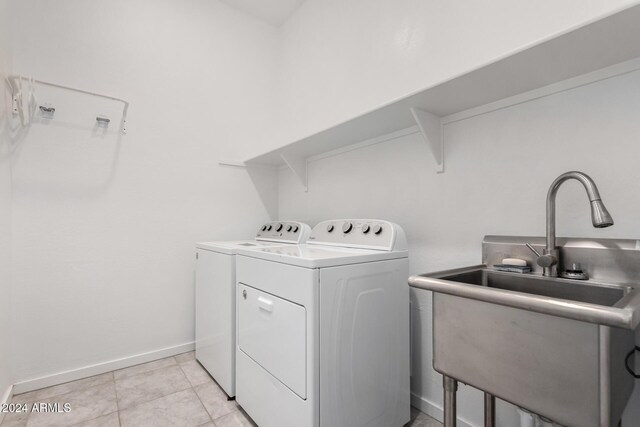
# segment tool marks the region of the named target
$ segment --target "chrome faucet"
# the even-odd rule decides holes
[[[558,277],[558,266],[560,263],[560,250],[556,245],[555,208],[557,192],[562,183],[570,179],[577,179],[584,187],[590,200],[592,221],[594,227],[599,228],[609,227],[615,223],[604,205],[601,199],[599,192],[595,183],[589,176],[581,172],[575,171],[571,171],[560,175],[551,185],[547,194],[546,207],[546,247],[541,255],[530,245],[526,245],[538,256],[537,264],[543,268],[543,276]]]

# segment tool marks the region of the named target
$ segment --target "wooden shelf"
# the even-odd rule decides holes
[[[243,162],[248,166],[255,165],[290,166],[306,188],[306,158],[417,125],[432,149],[439,171],[443,170],[444,164],[441,132],[442,118],[488,104],[495,103],[546,87],[640,57],[640,4],[599,20],[571,30],[508,55],[491,63],[398,100],[317,133],[293,142],[284,143],[280,148],[251,157]],[[556,91],[567,89],[561,85]],[[628,72],[628,68],[617,73]],[[580,85],[579,78],[574,86]]]

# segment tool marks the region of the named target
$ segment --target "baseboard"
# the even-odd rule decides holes
[[[442,407],[428,400],[421,396],[411,393],[411,404],[418,409],[428,415],[436,419],[441,422],[443,422],[444,416],[444,412]],[[473,424],[463,419],[458,416],[458,426],[463,427],[478,427]]]
[[[1,395],[0,396],[0,405],[6,403],[10,403],[13,397],[13,386],[9,385],[6,391]],[[4,412],[0,411],[0,425],[1,425],[3,421],[5,416]]]
[[[22,381],[17,383],[13,387],[13,393],[18,394],[93,376],[116,370],[152,361],[190,351],[195,350],[195,342],[190,342],[183,344],[166,348],[100,363],[41,377]]]

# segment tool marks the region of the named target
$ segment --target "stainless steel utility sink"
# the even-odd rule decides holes
[[[583,281],[546,277],[535,274],[526,274],[497,271],[482,265],[474,266],[411,277],[411,284],[416,287],[422,287],[434,291],[498,304],[602,325],[632,329],[636,328],[640,319],[640,287],[628,284],[610,284],[595,280]]]
[[[536,263],[525,243],[541,246],[545,241],[539,238],[487,236],[483,243],[483,260],[485,264],[410,277],[409,282],[412,287],[433,291],[433,365],[435,370],[450,378],[465,383],[551,419],[565,426],[586,427],[617,426],[633,388],[635,379],[625,370],[625,357],[634,347],[634,331],[640,320],[640,262],[640,243],[628,240],[599,240],[561,239],[564,259],[578,259],[587,264],[592,280],[581,281],[541,276],[541,268],[529,274],[494,271],[491,266],[508,256],[524,258],[532,265]]]
[[[626,295],[635,290],[629,286],[615,286],[592,282],[577,282],[573,280],[542,277],[535,275],[497,271],[488,269],[485,265],[462,270],[449,275],[441,276],[440,279],[450,281],[535,295],[611,307],[615,305]]]

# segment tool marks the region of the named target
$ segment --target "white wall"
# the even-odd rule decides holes
[[[405,227],[410,240],[412,273],[419,273],[480,262],[480,241],[485,234],[544,235],[544,201],[548,186],[558,174],[571,169],[582,169],[594,176],[617,222],[614,228],[598,231],[591,228],[584,194],[575,183],[568,183],[559,196],[558,229],[565,235],[638,238],[639,234],[640,195],[632,193],[640,174],[634,160],[640,152],[633,136],[638,130],[638,91],[640,78],[637,74],[446,126],[446,174],[436,176],[430,151],[417,134],[309,164],[309,190],[306,194],[288,170],[280,171],[279,216],[305,218],[312,223],[329,218],[354,217],[377,217],[394,220]],[[282,128],[271,144],[296,140],[467,71],[550,36],[635,4],[637,0],[591,1],[574,0],[531,2],[523,0],[437,2],[417,0],[306,0],[282,29],[280,99]],[[414,291],[414,365],[416,370],[412,386],[417,405],[437,416],[441,402],[441,378],[431,369],[430,294]],[[465,419],[479,426],[482,406],[480,395],[462,387],[460,412]],[[516,425],[514,411],[502,403],[499,408],[501,426]],[[627,413],[625,420],[633,425],[640,423],[640,414]],[[640,402],[638,389],[633,402]]]
[[[560,1],[496,0],[485,2],[470,0],[446,1],[403,0],[306,0],[282,28],[282,120],[281,135],[274,141],[293,141],[376,108],[391,101],[478,67],[534,42],[637,2],[637,0],[564,0]]]
[[[245,170],[218,166],[220,158],[244,157],[271,123],[277,30],[214,0],[169,1],[22,0],[15,3],[13,20],[20,23],[15,32],[15,72],[40,79],[121,97],[131,102],[126,137],[113,132],[103,135],[94,126],[96,113],[108,112],[114,132],[119,121],[119,105],[60,90],[38,87],[39,102],[51,102],[57,108],[55,120],[34,123],[20,142],[14,160],[14,212],[13,255],[15,302],[13,311],[17,378],[19,382],[194,342],[193,248],[196,241],[251,237],[260,223],[268,219],[276,197],[264,204]],[[67,375],[21,386],[21,390],[71,378]],[[260,179],[260,185],[268,185],[268,177]]]
[[[314,222],[329,218],[370,217],[392,220],[403,226],[409,239],[411,274],[481,263],[481,240],[487,234],[543,236],[545,231],[545,200],[548,187],[555,177],[568,170],[581,170],[591,175],[599,186],[604,201],[614,217],[616,226],[605,229],[592,229],[586,194],[579,183],[569,181],[558,193],[557,227],[560,236],[640,238],[640,192],[637,184],[640,180],[638,136],[640,132],[640,71],[445,126],[446,173],[436,175],[434,160],[420,135],[416,134],[309,163],[309,189],[306,194],[289,170],[280,171],[279,212],[284,217],[302,217]],[[413,290],[414,349],[412,391],[418,404],[436,416],[442,401],[442,380],[431,368],[431,298],[429,292]],[[458,409],[462,417],[474,425],[481,425],[482,401],[480,394],[462,385]],[[636,415],[628,414],[623,425],[640,425],[640,387],[636,387],[636,394],[630,408]],[[516,426],[513,411],[501,404],[499,426]]]
[[[7,397],[13,378],[11,367],[11,335],[12,331],[10,319],[11,305],[11,267],[10,263],[11,247],[11,147],[10,116],[11,101],[10,90],[4,78],[11,72],[11,52],[10,37],[9,0],[0,0],[0,81],[0,126],[0,403],[4,402]],[[0,414],[0,423],[4,415]]]

